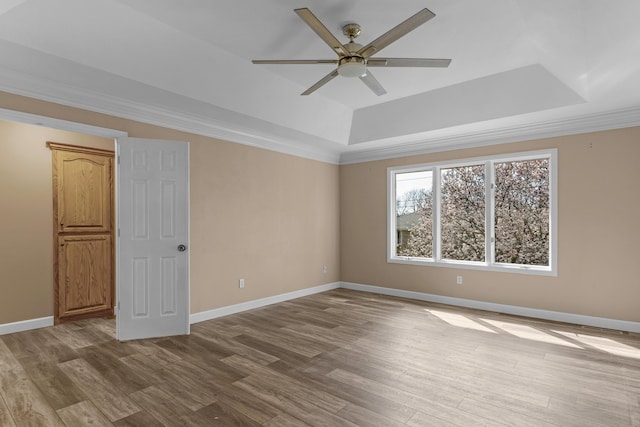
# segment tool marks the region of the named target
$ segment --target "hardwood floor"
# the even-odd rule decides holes
[[[114,340],[114,321],[92,319],[0,337],[0,426],[355,426],[640,426],[640,335],[540,321],[340,289],[192,325],[191,335],[120,343]]]

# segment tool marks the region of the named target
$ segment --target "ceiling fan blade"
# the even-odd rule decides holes
[[[252,60],[252,64],[337,64],[339,60],[334,60]]]
[[[426,8],[425,8],[420,11],[387,32],[362,48],[357,53],[366,58],[376,53],[403,36],[435,17],[435,14]]]
[[[324,85],[337,76],[338,76],[338,71],[339,70],[335,69],[312,86],[301,94],[302,95],[308,95],[312,93]]]
[[[449,66],[451,62],[451,59],[416,58],[376,58],[378,57],[368,59],[367,66],[372,67],[442,67],[444,68]]]
[[[365,83],[375,94],[379,96],[383,95],[387,93],[386,91],[378,81],[371,73],[369,70],[367,73],[359,77],[361,81]]]
[[[328,45],[331,47],[334,52],[340,56],[349,56],[348,52],[340,42],[326,27],[308,8],[293,9],[307,25]]]

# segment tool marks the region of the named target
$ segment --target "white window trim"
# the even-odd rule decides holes
[[[558,208],[557,149],[542,150],[463,159],[443,162],[391,167],[387,169],[387,190],[388,198],[387,203],[387,262],[391,263],[493,271],[537,275],[558,276]],[[492,186],[495,182],[495,173],[494,168],[490,167],[485,168],[488,172],[485,178],[486,209],[485,230],[485,262],[449,260],[441,260],[440,235],[440,215],[434,215],[433,222],[434,258],[427,258],[396,256],[396,194],[395,178],[396,174],[421,171],[429,169],[433,171],[433,188],[440,188],[440,170],[444,168],[457,167],[484,163],[488,166],[495,162],[533,160],[547,157],[549,161],[550,221],[549,252],[549,266],[542,266],[496,263],[494,259],[495,238],[492,234],[494,221],[494,201]],[[434,191],[435,196],[433,202],[433,212],[439,212],[440,198],[440,191]]]

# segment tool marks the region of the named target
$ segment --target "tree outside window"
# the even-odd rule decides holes
[[[531,160],[496,163],[495,168],[495,262],[502,263],[549,266],[549,159],[543,159]]]
[[[478,165],[441,169],[441,206],[440,210],[441,226],[442,258],[447,259],[467,261],[485,261],[485,165]]]
[[[485,265],[496,265],[534,267],[550,267],[551,237],[551,216],[550,155],[539,158],[485,160],[476,164],[454,165],[432,165],[419,170],[395,173],[395,256],[439,262],[473,262]],[[433,184],[435,175],[439,178],[437,188]],[[487,230],[491,232],[492,239],[485,238]],[[434,240],[434,234],[440,239]]]

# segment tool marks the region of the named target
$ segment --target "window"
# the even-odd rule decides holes
[[[459,167],[441,168],[440,199],[440,220],[441,254],[443,259],[466,261],[485,261],[485,167],[483,164]]]
[[[432,171],[418,171],[399,174],[396,177],[396,187],[401,195],[396,201],[397,222],[395,228],[397,236],[396,248],[398,255],[412,257],[432,258],[432,240],[433,220],[432,211],[433,207],[432,192]]]
[[[390,209],[389,214],[389,261],[393,262],[549,274],[556,275],[556,209],[555,188],[556,149],[489,158],[462,160],[458,162],[389,168]]]
[[[549,159],[530,160],[495,163],[495,217],[494,222],[495,244],[495,262],[500,263],[545,266],[549,266]]]

